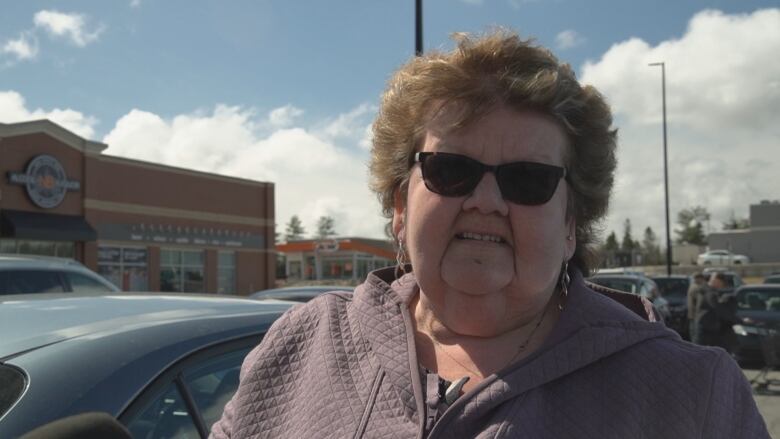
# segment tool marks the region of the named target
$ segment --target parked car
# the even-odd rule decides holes
[[[763,284],[780,284],[780,274],[773,274],[764,278]]]
[[[690,339],[688,319],[687,293],[692,281],[691,277],[686,275],[664,275],[662,276],[652,276],[651,278],[657,285],[661,295],[668,303],[670,314],[670,320],[665,323],[679,333],[684,339]]]
[[[264,302],[235,297],[173,294],[167,295],[138,294],[86,295],[60,293],[5,296],[0,297],[0,438],[18,437],[39,426],[60,418],[89,411],[106,412],[124,424],[136,438],[206,437],[211,425],[218,420],[225,405],[237,388],[240,366],[246,354],[258,344],[269,327],[291,304],[284,302]]]
[[[770,329],[780,330],[780,285],[771,285],[746,285],[741,287],[736,291],[737,311],[737,317],[738,323],[733,328],[736,335],[736,343],[733,353],[738,360],[745,362],[763,362],[763,356],[760,341],[760,332]]]
[[[117,287],[107,280],[78,262],[70,259],[36,256],[12,255],[0,255],[0,296],[5,295],[40,293],[70,292],[85,293],[109,293],[121,291]]]
[[[253,299],[262,300],[272,299],[299,302],[307,302],[324,293],[334,291],[352,291],[353,287],[332,286],[308,286],[288,287],[264,290],[253,293],[248,297]]]
[[[697,262],[698,265],[722,265],[729,266],[749,263],[749,258],[746,256],[732,253],[726,250],[711,250],[698,255]]]
[[[594,283],[612,289],[642,296],[646,298],[652,303],[658,314],[665,322],[671,321],[671,313],[668,302],[660,293],[658,287],[653,280],[642,274],[637,273],[627,274],[607,274],[597,273],[586,280]]]

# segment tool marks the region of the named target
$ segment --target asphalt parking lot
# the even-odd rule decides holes
[[[770,391],[763,394],[753,394],[759,409],[763,416],[768,429],[772,438],[780,439],[780,386],[770,387]],[[748,379],[752,379],[758,374],[759,370],[755,369],[742,369]],[[775,370],[769,374],[769,379],[780,380],[780,370]]]

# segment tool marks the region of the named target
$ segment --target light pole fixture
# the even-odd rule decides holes
[[[648,63],[649,66],[660,66],[662,73],[662,94],[663,128],[663,148],[664,170],[665,209],[666,233],[666,240],[667,252],[666,257],[667,275],[671,276],[672,252],[671,243],[669,198],[667,142],[667,129],[666,106],[665,70],[665,62]]]

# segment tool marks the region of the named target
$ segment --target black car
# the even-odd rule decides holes
[[[94,411],[106,412],[124,424],[136,438],[206,437],[213,423],[218,420],[225,405],[237,388],[240,366],[247,353],[258,344],[269,327],[291,304],[280,302],[265,302],[222,296],[128,294],[83,296],[72,293],[0,296],[0,438],[14,438],[53,420],[80,413]]]
[[[762,332],[771,329],[780,330],[780,285],[774,284],[764,284],[762,285],[746,285],[739,288],[735,293],[737,304],[737,317],[738,323],[733,328],[736,335],[736,344],[733,353],[738,360],[746,362],[763,362],[763,356],[760,341]]]
[[[269,299],[290,301],[299,302],[307,302],[320,295],[327,292],[338,291],[353,291],[352,287],[332,286],[305,286],[278,288],[259,291],[251,294],[249,297],[257,300],[265,300]]]
[[[671,314],[668,302],[660,294],[658,287],[654,281],[642,274],[633,273],[615,274],[596,274],[587,279],[589,281],[595,284],[616,290],[638,295],[647,298],[653,305],[658,315],[666,322],[671,321]]]
[[[661,295],[668,303],[670,314],[670,319],[666,324],[679,333],[684,339],[689,339],[688,309],[687,300],[687,293],[692,281],[691,276],[681,275],[652,276],[651,278],[657,285]]]

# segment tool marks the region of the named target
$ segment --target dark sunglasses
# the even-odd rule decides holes
[[[463,155],[451,153],[418,152],[414,156],[414,161],[421,164],[422,174],[426,187],[431,191],[440,195],[450,197],[458,197],[468,195],[477,187],[485,172],[493,172],[503,198],[513,203],[524,205],[539,205],[547,203],[555,193],[559,180],[566,177],[566,168],[546,164],[520,161],[498,165],[488,165]]]

